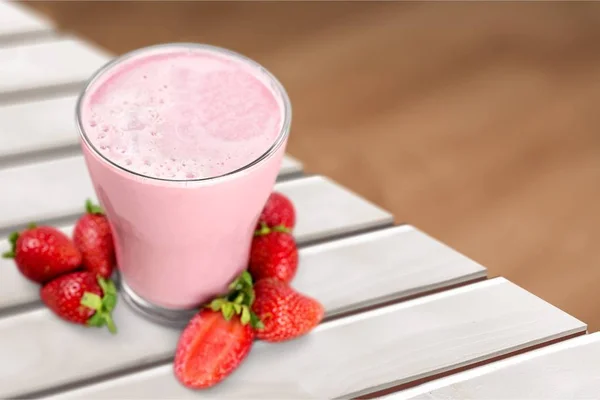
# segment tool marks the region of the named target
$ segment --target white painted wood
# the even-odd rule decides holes
[[[502,278],[498,278],[322,324],[307,336],[290,342],[275,344],[257,343],[246,361],[232,376],[211,390],[195,392],[183,388],[173,377],[170,364],[60,394],[54,398],[66,399],[145,398],[333,398],[341,396],[354,396],[432,375],[585,330],[586,325]],[[147,363],[162,357],[169,360],[175,335],[166,335],[154,325],[144,324],[132,315],[124,315],[128,308],[120,306],[118,320],[123,325],[122,336],[112,337],[101,332],[91,332],[69,327],[45,316],[42,311],[0,321],[0,357],[12,362],[0,364],[0,395],[9,396],[35,391],[51,385],[60,385],[77,378],[92,377],[127,366],[141,366],[140,352]],[[55,345],[58,341],[69,344],[69,352]]]
[[[15,3],[10,3],[6,1],[0,1],[0,43],[8,41],[12,41],[16,40],[20,37],[27,36],[34,34],[50,33],[53,29],[52,24],[45,18],[25,7]]]
[[[276,190],[283,193],[291,198],[303,198],[302,204],[295,204],[298,214],[305,214],[303,218],[296,223],[295,234],[305,242],[321,240],[331,236],[350,233],[393,223],[393,216],[375,204],[371,203],[342,186],[323,176],[315,176],[281,183],[276,186]],[[320,226],[320,231],[313,231],[310,235],[306,232],[308,226]],[[303,212],[302,208],[308,211]]]
[[[485,268],[413,227],[404,225],[300,249],[300,266],[293,284],[300,291],[319,299],[325,307],[329,317],[342,312],[417,294],[486,276]],[[38,302],[39,287],[22,277],[12,260],[0,259],[0,311]],[[4,239],[0,244],[0,253],[10,246]],[[69,227],[63,229],[68,235],[73,230]]]
[[[20,226],[29,222],[59,218],[80,213],[85,198],[96,198],[82,155],[0,170],[0,187],[10,188],[10,196],[0,196],[0,231],[9,227]],[[325,178],[316,176],[277,184],[276,188],[294,199],[297,212],[300,216],[295,232],[299,240],[304,242],[323,238],[340,233],[349,233],[368,227],[379,226],[392,223],[392,216],[375,205],[353,194],[336,184]]]
[[[18,92],[63,85],[83,83],[88,80],[95,71],[111,59],[108,54],[93,46],[77,39],[69,38],[61,38],[41,42],[8,47],[0,49],[0,101],[4,95]]]
[[[531,400],[598,399],[600,395],[600,332],[597,332],[523,354],[444,378],[408,390],[383,397],[387,400],[426,399],[435,400],[468,399],[489,400],[508,399]]]
[[[27,225],[28,223],[67,216],[81,213],[84,202],[89,197],[95,199],[94,191],[82,156],[75,156],[66,158],[4,169],[0,169],[0,187],[10,188],[10,195],[0,197],[0,230],[10,227]]]
[[[308,247],[301,250],[300,255],[301,265],[294,280],[294,286],[305,293],[319,299],[326,307],[329,316],[348,311],[348,304],[354,309],[418,294],[464,282],[485,277],[487,269],[410,225],[404,225]]]
[[[4,157],[13,157],[29,153],[42,151],[69,146],[78,145],[78,138],[75,126],[75,107],[77,96],[67,96],[38,101],[0,106],[0,163]]]

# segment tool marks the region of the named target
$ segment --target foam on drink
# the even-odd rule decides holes
[[[133,172],[154,178],[184,180],[217,177],[246,166],[268,151],[279,135],[283,121],[283,105],[258,67],[220,52],[203,49],[172,47],[139,55],[118,65],[94,82],[83,101],[81,110],[83,127],[90,143],[105,157],[120,166]]]

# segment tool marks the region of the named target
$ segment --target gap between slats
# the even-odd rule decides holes
[[[4,106],[11,105],[15,103],[22,103],[31,101],[46,100],[55,97],[71,95],[78,93],[82,90],[86,80],[80,80],[80,81],[63,84],[54,85],[16,91],[0,93],[0,106]]]
[[[0,158],[0,169],[3,169],[15,167],[63,158],[69,157],[81,154],[81,148],[79,143],[74,144],[32,151],[25,153],[7,155]]]

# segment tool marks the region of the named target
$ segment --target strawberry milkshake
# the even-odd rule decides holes
[[[195,44],[165,44],[137,50],[116,59],[94,75],[80,97],[77,107],[77,122],[86,163],[99,201],[106,213],[114,233],[117,261],[126,298],[134,307],[158,321],[169,323],[184,322],[199,305],[226,290],[227,286],[247,265],[250,246],[259,214],[273,188],[285,151],[291,118],[291,107],[285,90],[271,74],[255,62],[225,49]]]

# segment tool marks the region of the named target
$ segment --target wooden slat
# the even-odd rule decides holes
[[[412,381],[585,330],[585,324],[502,278],[490,280],[323,324],[309,335],[298,340],[277,344],[257,343],[247,360],[230,378],[211,390],[194,392],[184,388],[173,377],[171,364],[60,394],[56,398],[178,398],[328,398],[357,396],[394,385]],[[8,321],[0,321],[1,344],[10,343],[3,352],[14,351],[11,358],[19,359],[18,369],[13,362],[1,377],[0,388],[8,395],[34,390],[44,382],[62,383],[69,375],[80,375],[86,370],[92,384],[95,365],[111,364],[113,349],[121,352],[121,362],[135,347],[152,346],[160,352],[172,337],[159,337],[129,329],[118,339],[99,334],[63,330],[58,334],[57,324],[42,316],[41,312]],[[70,349],[82,349],[67,353],[53,344],[59,340],[69,343]]]
[[[319,299],[325,306],[329,317],[341,312],[405,297],[486,277],[485,268],[413,227],[404,225],[300,249],[300,266],[293,285],[303,292]],[[0,259],[0,280],[5,288],[0,293],[0,312],[39,302],[38,293],[40,287],[23,278],[14,266],[13,261]],[[0,243],[0,253],[8,248],[8,241]],[[71,227],[63,229],[70,235]],[[375,267],[378,273],[371,273]]]
[[[77,215],[81,213],[83,203],[87,197],[96,198],[82,155],[0,170],[0,187],[10,188],[10,196],[0,196],[0,231],[34,221],[54,219]],[[338,185],[323,177],[311,177],[277,184],[276,188],[296,200],[299,214],[303,216],[298,223],[296,231],[306,242],[337,234],[347,233],[392,222],[392,216],[377,206],[355,195]]]
[[[410,225],[405,225],[304,248],[300,253],[301,265],[294,280],[294,285],[301,291],[317,298],[325,305],[329,317],[352,309],[404,298],[441,288],[477,279],[485,278],[487,272],[484,267]]]
[[[78,96],[67,96],[38,101],[0,106],[0,164],[5,158],[15,159],[28,153],[41,152],[71,146],[78,145],[78,137],[75,126],[75,106]]]
[[[432,382],[398,393],[386,396],[385,400],[400,400],[411,399],[415,400],[468,399],[488,400],[507,399],[555,400],[574,399],[597,399],[600,394],[600,332],[597,332],[500,361]]]
[[[52,32],[53,26],[49,21],[28,9],[20,5],[14,3],[10,3],[6,1],[0,1],[0,44],[5,43],[13,43],[21,38],[25,38],[40,34],[48,34]]]
[[[82,84],[89,79],[93,72],[110,60],[109,56],[98,48],[79,40],[71,38],[60,38],[36,43],[4,48],[0,48],[0,100],[7,96],[20,92],[38,91],[42,89],[54,88],[66,85],[75,85]]]

